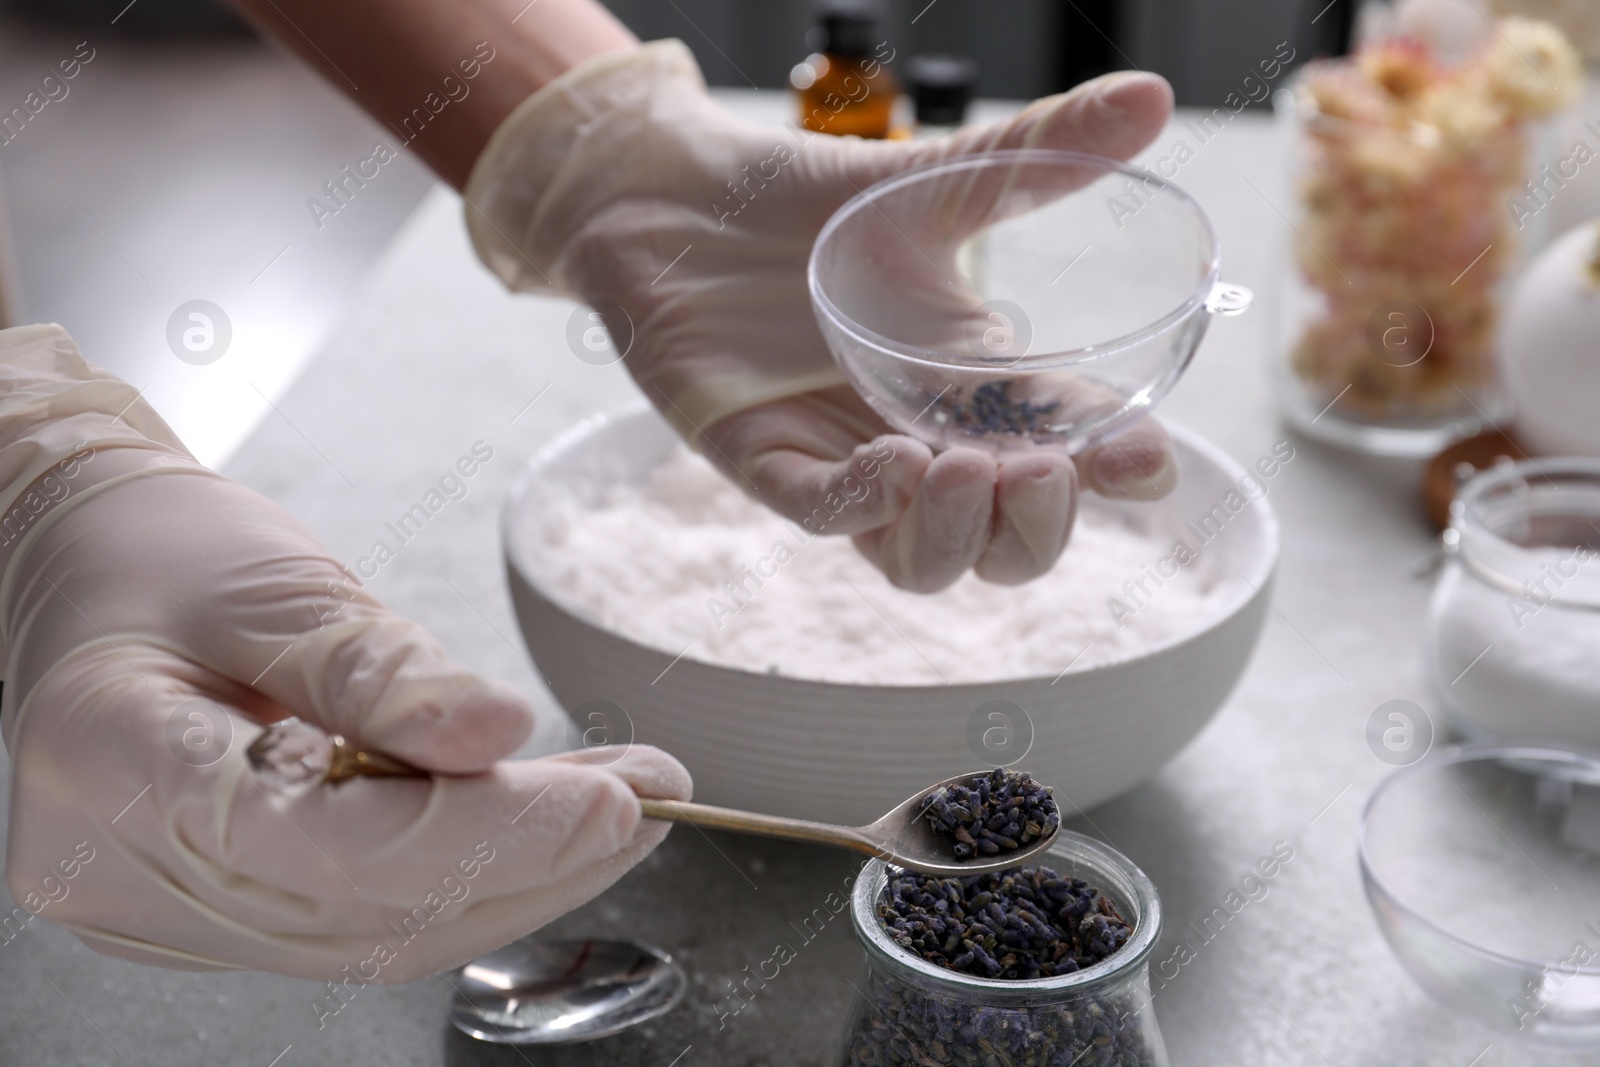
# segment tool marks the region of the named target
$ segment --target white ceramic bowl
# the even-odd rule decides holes
[[[1238,510],[1200,554],[1237,588],[1205,627],[1126,659],[1056,675],[971,684],[884,686],[801,680],[715,665],[640,644],[574,614],[540,587],[535,538],[518,533],[550,508],[550,493],[594,493],[606,485],[640,480],[681,446],[678,437],[654,412],[642,409],[582,422],[535,457],[510,492],[502,518],[508,574],[515,611],[529,651],[559,701],[570,710],[601,699],[625,710],[634,740],[673,752],[694,775],[696,800],[751,810],[851,824],[868,823],[930,782],[983,767],[977,742],[989,725],[987,706],[1022,710],[1022,721],[992,720],[1006,729],[1015,765],[1053,787],[1066,812],[1086,809],[1134,787],[1157,771],[1197,734],[1230,693],[1254,649],[1267,609],[1265,598],[1278,556],[1278,525],[1265,498]],[[1175,529],[1220,505],[1246,474],[1233,460],[1194,434],[1173,427],[1181,468],[1180,487],[1160,503],[1138,506],[1163,509]]]

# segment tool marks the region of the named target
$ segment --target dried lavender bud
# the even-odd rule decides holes
[[[922,814],[933,832],[950,843],[952,855],[961,860],[1017,850],[1054,833],[1059,825],[1059,811],[1049,788],[1036,783],[1030,775],[997,768],[991,773],[974,777],[967,783],[941,787],[924,797]]]
[[[1145,1031],[1150,1007],[1139,991],[1125,990],[1105,995],[1072,997],[1054,1004],[1009,1007],[974,1003],[930,993],[897,980],[872,974],[847,1036],[843,1062],[846,1067],[1156,1067],[1156,1035]]]
[[[1081,879],[1060,876],[1047,867],[1028,867],[959,878],[939,878],[908,871],[891,872],[876,912],[890,938],[905,950],[945,968],[989,979],[1032,979],[1072,973],[1109,957],[1125,944],[1133,931],[1110,899]]]
[[[974,1002],[872,969],[848,1031],[843,1063],[850,1067],[1154,1067],[1159,1039],[1150,1026],[1148,987],[1142,982],[1121,982],[1111,989],[1065,993],[1059,1001]],[[911,872],[891,872],[876,912],[889,936],[900,947],[942,967],[990,978],[1025,979],[1072,973],[1110,956],[1125,945],[1133,930],[1110,900],[1086,882],[1039,866],[961,878],[936,878]]]
[[[1046,440],[1056,435],[1053,416],[1060,406],[1059,400],[1041,404],[1010,396],[1015,380],[1005,379],[979,385],[970,391],[960,386],[952,387],[929,399],[935,421],[975,436],[987,434],[1011,434]]]

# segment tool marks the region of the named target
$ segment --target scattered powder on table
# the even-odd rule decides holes
[[[937,595],[919,595],[896,589],[841,536],[816,536],[749,499],[699,456],[682,448],[637,485],[615,484],[588,494],[555,490],[543,511],[522,527],[525,553],[545,591],[579,616],[659,650],[715,664],[806,679],[862,684],[919,685],[1051,676],[1121,659],[1159,642],[1195,631],[1215,616],[1236,590],[1216,579],[1205,549],[1158,584],[1147,576],[1172,556],[1178,529],[1154,529],[1156,509],[1083,498],[1068,548],[1050,573],[1026,585],[1009,587],[983,582],[970,574]],[[1145,593],[1130,594],[1124,584],[1142,579]]]

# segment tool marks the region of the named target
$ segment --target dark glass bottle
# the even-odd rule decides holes
[[[895,106],[900,94],[898,82],[886,65],[894,51],[880,35],[881,9],[873,0],[828,0],[817,8],[817,20],[807,38],[813,53],[794,67],[789,78],[799,100],[801,125],[815,132],[883,139],[893,135]]]
[[[905,78],[914,106],[917,137],[939,136],[953,131],[965,123],[968,107],[975,93],[978,80],[978,66],[971,58],[946,55],[927,54],[913,57],[906,63]]]

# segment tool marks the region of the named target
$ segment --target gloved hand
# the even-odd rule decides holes
[[[1152,141],[1170,113],[1171,91],[1162,79],[1148,74],[1113,74],[1036,103],[1011,120],[927,143],[875,142],[752,125],[731,116],[709,97],[693,59],[680,42],[665,41],[592,60],[535,93],[501,125],[480,157],[465,190],[468,225],[480,257],[515,290],[555,289],[632,320],[626,365],[651,400],[685,437],[755,497],[789,519],[803,520],[862,465],[885,458],[877,492],[841,512],[826,531],[855,535],[858,547],[898,585],[921,592],[942,589],[971,567],[988,580],[1015,584],[1047,572],[1067,543],[1080,483],[1103,494],[1140,499],[1159,497],[1176,483],[1175,459],[1164,431],[1152,420],[1073,460],[1045,451],[997,460],[974,449],[952,449],[935,457],[924,444],[895,433],[846,385],[813,318],[805,277],[812,240],[835,209],[856,193],[892,173],[948,156],[998,148],[1068,148],[1126,159]]]
[[[690,778],[674,759],[647,746],[500,763],[529,736],[534,712],[525,697],[455,666],[418,625],[389,613],[286,512],[249,490],[201,467],[131,387],[85,363],[61,328],[52,326],[0,331],[0,631],[6,669],[0,723],[13,766],[7,885],[26,909],[65,926],[101,953],[185,969],[252,968],[347,983],[402,981],[440,971],[516,938],[601,892],[663,839],[665,823],[641,822],[637,795],[686,799]],[[446,777],[277,785],[252,771],[244,752],[264,723],[288,714]]]

